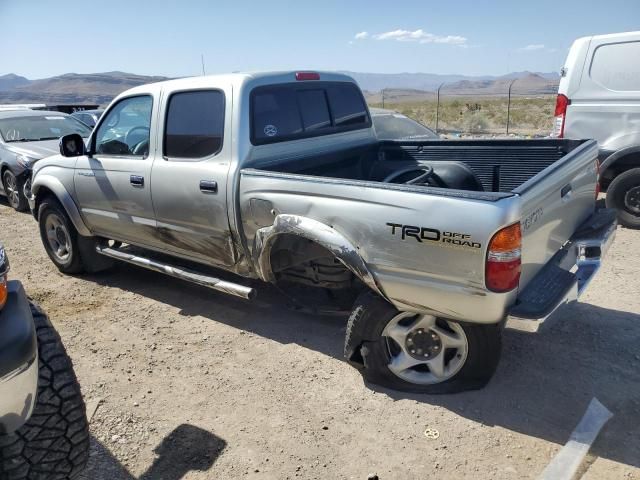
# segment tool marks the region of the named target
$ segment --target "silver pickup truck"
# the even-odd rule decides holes
[[[350,77],[333,73],[293,72],[227,75],[182,79],[136,87],[118,96],[106,110],[86,143],[76,134],[61,138],[61,155],[38,162],[33,172],[30,206],[38,222],[45,249],[58,268],[65,273],[102,270],[116,258],[251,300],[256,292],[251,279],[272,283],[303,307],[321,312],[350,310],[344,354],[371,382],[402,390],[435,393],[482,387],[494,373],[500,354],[502,329],[508,319],[533,328],[561,305],[577,298],[597,269],[616,231],[615,215],[606,210],[596,212],[597,144],[589,140],[465,141],[378,141],[361,91]]]

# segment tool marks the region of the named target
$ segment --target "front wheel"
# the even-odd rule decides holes
[[[60,271],[67,274],[75,274],[84,272],[95,273],[109,268],[114,264],[112,260],[97,253],[95,249],[99,239],[92,237],[84,237],[79,234],[61,204],[55,199],[48,197],[43,200],[38,211],[38,216],[41,239],[49,257]]]
[[[640,229],[640,168],[634,168],[617,175],[607,188],[606,205],[609,208],[615,208],[618,212],[618,219],[620,224],[628,228],[636,229]]]
[[[3,187],[8,200],[9,205],[17,211],[21,212],[28,210],[28,202],[23,192],[24,183],[10,170],[6,170],[2,176]]]
[[[400,312],[382,298],[372,293],[365,293],[358,300],[348,322],[345,349],[345,356],[359,367],[366,380],[385,387],[403,391],[419,393],[452,393],[481,388],[489,381],[496,369],[501,351],[502,324],[481,325],[460,323],[429,315],[406,312]]]

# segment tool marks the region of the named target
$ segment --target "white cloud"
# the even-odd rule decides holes
[[[459,45],[464,45],[467,41],[466,37],[455,35],[449,35],[443,36],[432,34],[420,29],[413,31],[399,29],[374,35],[372,36],[379,40],[392,40],[406,42],[433,43]]]
[[[519,50],[524,51],[536,51],[545,49],[545,45],[543,44],[531,44],[529,45],[528,45],[519,49]]]
[[[461,46],[467,46],[467,38],[462,36],[454,35],[449,35],[443,36],[432,34],[420,29],[414,31],[400,29],[392,31],[375,34],[371,34],[365,31],[357,33],[354,37],[355,40],[362,40],[372,38],[379,40],[388,40],[404,42],[415,42],[425,44],[429,43],[446,44]]]

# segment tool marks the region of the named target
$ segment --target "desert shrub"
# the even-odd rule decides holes
[[[470,133],[479,133],[484,132],[488,130],[490,126],[489,120],[485,114],[480,111],[478,111],[468,114],[466,114],[462,124],[464,131]]]

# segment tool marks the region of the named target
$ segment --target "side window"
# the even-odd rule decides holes
[[[366,126],[369,122],[366,106],[361,94],[357,87],[351,84],[333,85],[327,89],[329,99],[329,103],[334,116],[336,126],[352,126],[359,125]]]
[[[170,98],[167,110],[164,139],[164,156],[171,158],[197,159],[216,154],[221,150],[223,142],[225,101],[223,92],[214,90],[196,91],[174,93]]]
[[[149,154],[149,144],[152,106],[152,96],[138,96],[123,99],[106,113],[106,117],[99,127],[95,137],[95,146],[94,150],[96,154],[135,156],[143,157]]]
[[[640,41],[622,43],[610,44],[599,46],[594,53],[590,69],[590,76],[594,82],[607,89],[615,91],[640,91],[640,63],[636,60],[640,58]]]

